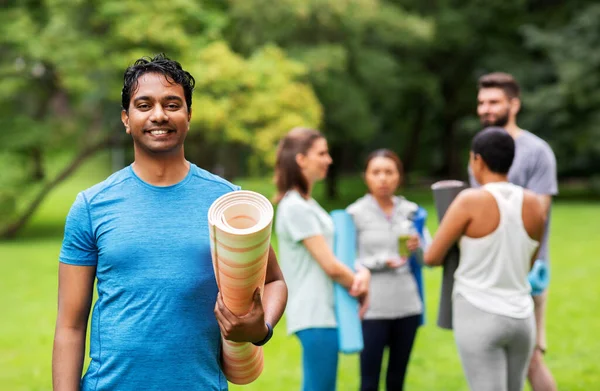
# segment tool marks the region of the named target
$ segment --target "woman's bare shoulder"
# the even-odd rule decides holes
[[[482,188],[467,188],[459,193],[456,199],[459,202],[467,204],[470,204],[474,202],[484,202],[490,199],[491,194]]]

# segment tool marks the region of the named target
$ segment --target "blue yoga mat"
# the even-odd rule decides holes
[[[361,321],[359,317],[359,304],[356,298],[352,297],[344,287],[336,283],[334,288],[335,308],[335,313],[338,326],[338,331],[339,351],[346,354],[356,353],[362,351],[363,347],[363,339]],[[334,253],[337,258],[353,270],[356,257],[356,229],[351,216],[345,210],[335,210],[330,213],[334,223]]]
[[[421,300],[423,304],[423,310],[421,317],[420,323],[422,326],[425,322],[425,308],[424,287],[421,263],[417,260],[417,255],[413,254],[409,260],[410,269],[412,273],[417,284],[418,289]],[[414,217],[413,223],[419,235],[421,243],[423,243],[425,239],[424,236],[424,230],[427,216],[427,212],[423,207],[419,207]]]

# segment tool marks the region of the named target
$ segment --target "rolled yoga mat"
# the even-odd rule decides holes
[[[234,191],[219,197],[209,208],[208,217],[212,260],[217,284],[225,305],[233,313],[238,316],[248,313],[252,305],[254,291],[258,287],[263,291],[269,252],[273,213],[273,208],[268,199],[260,194],[249,191]],[[224,374],[231,383],[242,385],[252,382],[261,374],[264,363],[262,348],[249,343],[241,343],[229,341],[222,338],[222,361]]]
[[[437,324],[441,328],[448,329],[452,329],[452,295],[454,279],[454,275],[459,263],[459,249],[455,243],[445,256],[443,264],[443,273]],[[434,183],[431,187],[433,194],[439,223],[441,221],[448,208],[457,195],[468,186],[463,182],[455,180],[447,180]]]
[[[531,286],[531,294],[534,296],[541,295],[548,286],[550,277],[550,271],[548,263],[541,259],[537,259],[528,275],[528,280]]]
[[[361,321],[359,317],[359,305],[358,300],[350,295],[347,289],[336,283],[334,287],[334,294],[335,312],[338,329],[338,335],[339,351],[346,354],[356,353],[362,351],[363,347],[363,339]],[[334,210],[330,214],[334,223],[334,253],[336,258],[354,271],[354,264],[356,260],[356,229],[351,216],[344,210]]]
[[[422,273],[422,259],[418,259],[423,255],[421,251],[420,253],[413,253],[409,259],[409,264],[411,272],[417,284],[418,290],[423,306],[423,311],[420,320],[420,325],[425,324],[425,314],[424,285]],[[424,235],[424,230],[427,216],[427,212],[423,207],[419,207],[414,217],[413,221],[415,228],[419,235],[421,243],[425,240]]]

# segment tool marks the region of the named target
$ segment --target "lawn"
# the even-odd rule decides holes
[[[60,247],[65,216],[77,192],[105,178],[104,159],[98,159],[82,167],[73,178],[63,184],[47,199],[26,228],[15,241],[0,242],[0,265],[2,269],[0,288],[0,391],[51,390],[51,354],[54,323],[56,314],[57,258]],[[553,211],[551,251],[553,260],[552,281],[548,313],[548,330],[549,347],[547,361],[558,382],[560,391],[600,389],[600,375],[597,359],[600,346],[596,333],[600,328],[600,318],[596,312],[600,305],[600,286],[596,283],[600,276],[600,235],[597,230],[600,219],[600,204],[590,202],[558,200]],[[425,271],[427,311],[427,324],[419,331],[409,368],[406,389],[411,390],[467,390],[451,333],[434,326],[440,285],[440,269]],[[255,383],[245,387],[231,386],[231,390],[299,390],[301,376],[300,347],[296,339],[285,335],[285,328],[282,322],[276,329],[274,339],[265,347],[266,365],[263,374]],[[358,385],[358,360],[356,355],[341,357],[338,381],[338,390],[356,390]],[[345,206],[361,194],[363,188],[357,177],[342,181],[340,201],[323,203],[329,210]],[[429,227],[433,232],[436,226],[430,197],[427,191],[410,191],[407,198],[416,200],[430,211]],[[246,189],[255,190],[272,196],[273,186],[267,179],[237,181]],[[320,187],[316,192],[316,198],[322,199]]]

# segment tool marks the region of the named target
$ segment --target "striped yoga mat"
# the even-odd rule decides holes
[[[250,310],[254,291],[258,287],[263,291],[265,280],[273,216],[273,208],[268,199],[260,194],[249,191],[234,191],[219,197],[210,207],[208,217],[212,260],[218,287],[227,308],[236,315],[240,316],[245,314]],[[252,344],[228,341],[222,338],[223,371],[228,381],[235,384],[247,384],[258,378],[263,368],[263,349]]]

